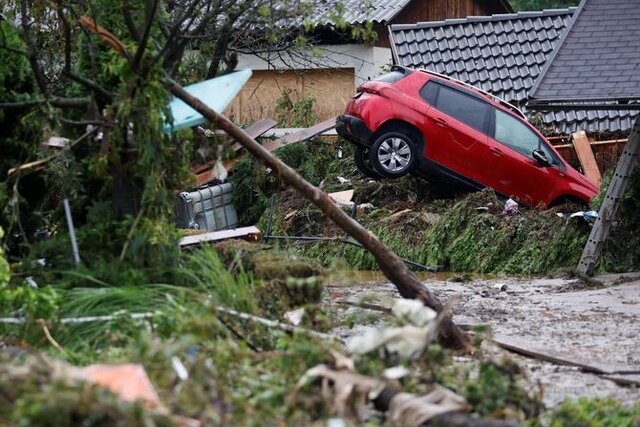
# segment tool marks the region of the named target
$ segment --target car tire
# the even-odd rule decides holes
[[[413,169],[417,159],[417,144],[414,137],[407,133],[402,131],[389,131],[382,134],[376,138],[369,152],[369,161],[374,170],[383,177],[392,178],[398,178],[410,173]]]
[[[370,148],[361,145],[357,145],[355,152],[354,158],[354,162],[358,170],[365,176],[369,178],[378,179],[382,178],[382,176],[374,170],[370,163],[369,154]]]

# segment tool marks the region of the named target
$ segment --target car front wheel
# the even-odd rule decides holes
[[[416,160],[416,145],[410,136],[402,132],[394,131],[384,133],[377,138],[371,147],[369,154],[370,163],[374,170],[384,177],[393,178],[397,178],[408,174],[414,167]]]

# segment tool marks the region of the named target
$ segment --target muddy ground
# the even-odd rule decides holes
[[[425,284],[441,299],[454,307],[456,314],[454,320],[461,325],[489,325],[493,337],[529,347],[554,351],[570,359],[582,361],[608,369],[635,371],[636,375],[627,377],[640,381],[640,278],[640,273],[600,276],[596,278],[602,285],[569,278],[547,279],[486,278],[463,283],[444,280],[442,275],[422,277]],[[509,356],[516,360],[526,372],[530,389],[541,389],[546,407],[553,407],[567,398],[587,397],[611,397],[628,404],[640,401],[640,387],[619,385],[601,375],[585,372],[579,368],[542,361],[509,352]],[[385,314],[379,311],[344,305],[340,302],[348,301],[354,303],[365,301],[374,304],[390,297],[399,297],[393,284],[379,280],[328,286],[327,300],[341,307],[336,311],[346,318],[350,317],[355,327],[339,327],[334,332],[344,338],[355,334],[366,324],[383,323]],[[486,341],[483,347],[484,357],[500,357],[506,351]],[[474,363],[472,358],[457,357],[458,363]]]

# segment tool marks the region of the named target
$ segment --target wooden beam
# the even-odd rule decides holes
[[[186,236],[181,238],[178,243],[180,247],[190,246],[207,242],[214,242],[236,238],[240,238],[249,241],[258,241],[261,234],[260,230],[254,226],[210,232]]]
[[[578,271],[584,274],[591,275],[600,257],[605,240],[608,236],[611,225],[616,215],[621,200],[630,181],[632,173],[638,162],[638,156],[640,153],[640,116],[638,116],[615,170],[599,212],[583,252],[577,268]]]
[[[601,179],[601,175],[590,144],[586,134],[583,130],[572,134],[571,137],[573,145],[581,165],[585,176],[595,184],[599,186]]]

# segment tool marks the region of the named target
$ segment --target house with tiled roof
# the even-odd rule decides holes
[[[429,69],[466,82],[485,90],[521,107],[529,114],[539,112],[545,124],[557,133],[568,134],[580,129],[592,132],[627,132],[633,124],[637,112],[630,110],[609,109],[606,105],[593,108],[565,105],[554,109],[544,108],[539,104],[534,108],[530,103],[532,92],[545,70],[556,49],[564,39],[578,9],[573,8],[560,10],[546,10],[538,12],[524,12],[411,24],[390,25],[389,30],[394,62],[404,66]],[[562,87],[578,89],[574,84],[580,85],[581,76],[574,70],[567,75]],[[589,55],[576,63],[588,68]],[[602,20],[606,20],[610,15],[601,11]],[[604,4],[612,1],[597,0]]]
[[[392,57],[388,36],[387,26],[423,21],[465,17],[469,15],[487,15],[513,11],[506,0],[316,0],[310,16],[290,20],[281,24],[286,27],[312,29],[305,35],[314,42],[314,50],[302,51],[294,49],[284,52],[263,52],[258,55],[239,55],[238,68],[252,68],[254,75],[234,102],[228,113],[240,122],[249,122],[268,116],[273,116],[275,100],[282,96],[283,91],[290,90],[294,99],[311,95],[315,100],[315,113],[318,120],[323,120],[342,112],[358,84],[382,74],[384,68],[391,65]],[[369,21],[379,36],[373,43],[353,39],[349,30],[341,30],[337,20],[350,25],[363,25]]]

